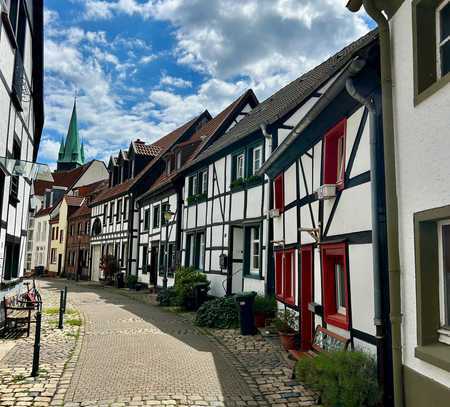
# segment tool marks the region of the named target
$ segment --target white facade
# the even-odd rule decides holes
[[[168,286],[172,286],[174,282],[174,275],[176,260],[177,220],[182,215],[177,213],[178,203],[178,195],[175,193],[171,193],[158,199],[147,203],[141,206],[139,210],[139,242],[137,262],[138,276],[139,281],[146,284],[162,286],[164,275],[164,260],[167,256],[165,251],[167,247],[169,257],[168,272]],[[174,214],[169,222],[165,222],[164,213],[169,210]]]
[[[414,49],[412,20],[413,4],[412,0],[405,0],[390,22],[392,34],[393,65],[394,125],[396,144],[396,164],[400,246],[403,328],[402,332],[404,365],[420,374],[429,378],[445,386],[450,388],[450,372],[416,356],[414,351],[418,345],[417,307],[416,282],[417,284],[416,265],[418,261],[415,250],[415,241],[418,237],[414,230],[414,215],[419,212],[450,206],[450,163],[449,159],[450,141],[450,87],[447,74],[446,84],[419,103],[415,103],[414,78]],[[439,289],[443,290],[442,280]],[[447,351],[450,356],[450,344]],[[442,296],[440,300],[442,307]]]
[[[42,16],[42,4],[38,1],[35,8],[35,15],[31,14],[28,2],[20,1],[17,14],[5,14],[7,19],[0,20],[0,156],[18,160],[34,161],[36,145],[40,137],[42,116],[37,116],[42,110],[42,101],[38,95],[40,91],[38,85],[41,78],[34,76],[34,72],[39,72],[37,56],[43,45],[39,41],[38,27],[43,27],[35,17]],[[30,182],[21,176],[11,177],[0,167],[0,270],[1,282],[10,282],[22,276],[25,266],[26,240],[28,225],[28,218],[30,195]],[[30,21],[34,22],[36,40],[34,44]],[[24,31],[24,36],[20,40],[16,33],[19,29]],[[2,3],[2,14],[9,11],[7,6]],[[36,92],[36,98],[30,97],[30,92]]]
[[[113,255],[119,259],[122,270],[126,272],[128,255],[130,254],[131,259],[136,259],[136,249],[131,253],[129,253],[130,241],[134,241],[137,239],[129,240],[134,237],[129,235],[130,197],[128,194],[92,206],[91,217],[91,280],[96,281],[103,277],[100,267],[101,256],[108,254]],[[131,269],[135,275],[135,261],[131,260]],[[139,214],[135,210],[132,212],[136,222]]]
[[[231,292],[254,291],[264,294],[265,287],[264,280],[266,275],[267,257],[266,247],[267,237],[266,205],[268,198],[267,182],[258,182],[257,185],[239,188],[231,188],[232,178],[232,159],[244,149],[237,149],[236,153],[229,154],[214,161],[199,171],[207,171],[207,196],[206,201],[188,205],[189,177],[185,177],[185,185],[183,189],[183,199],[185,203],[183,207],[182,230],[182,264],[186,266],[193,265],[206,273],[211,283],[211,294],[217,296],[224,296],[227,292],[227,280],[231,277]],[[244,252],[248,255],[244,247],[244,228],[249,230],[251,226],[259,228],[259,253],[260,259],[258,269],[248,274],[244,272]],[[265,148],[264,137],[260,136],[250,145]],[[228,268],[221,268],[220,261],[220,255],[227,255],[229,264]],[[195,248],[200,242],[199,264],[195,264],[193,257]],[[200,233],[199,243],[194,243],[195,236]]]

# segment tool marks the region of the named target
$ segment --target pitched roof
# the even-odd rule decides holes
[[[80,218],[78,217],[89,216],[91,213],[92,208],[88,206],[87,201],[86,201],[74,212],[69,217],[69,219]]]
[[[137,140],[132,142],[136,154],[139,155],[155,157],[161,152],[161,147],[156,143],[158,142],[151,144],[146,144],[139,140]]]
[[[100,203],[102,202],[121,195],[127,192],[132,184],[133,180],[134,179],[129,179],[119,184],[109,188],[104,189],[103,191],[99,193],[95,199],[91,202],[91,205]]]
[[[45,194],[45,190],[47,189],[51,189],[53,185],[53,181],[49,181],[37,180],[34,183],[33,189],[34,191],[34,195],[38,196],[42,196]]]
[[[53,185],[54,186],[72,187],[76,182],[83,174],[95,160],[93,160],[79,167],[75,168],[71,170],[63,171],[54,171],[52,174],[54,180]]]
[[[41,208],[34,216],[35,218],[38,217],[42,216],[47,215],[52,211],[53,207],[54,206],[52,206],[45,208]]]
[[[94,205],[124,194],[133,186],[143,178],[144,176],[167,151],[179,139],[202,117],[209,116],[209,113],[206,111],[195,117],[186,123],[152,144],[162,149],[161,152],[143,168],[143,169],[135,178],[129,179],[124,182],[106,190],[98,195],[94,201],[89,205]]]
[[[270,125],[284,116],[314,93],[315,91],[348,63],[355,53],[371,43],[378,35],[378,30],[373,30],[347,46],[316,67],[302,75],[287,85],[265,100],[252,110],[249,114],[227,133],[227,137],[222,138],[213,144],[195,159],[196,163],[228,146],[240,140],[250,134],[258,130],[262,124]]]
[[[256,97],[250,88],[212,119],[206,123],[198,130],[194,134],[190,139],[182,143],[179,143],[174,146],[174,150],[182,149],[189,145],[197,143],[198,145],[187,158],[182,168],[176,171],[174,171],[169,175],[165,172],[155,181],[149,191],[152,192],[167,184],[172,180],[182,171],[189,166],[189,161],[193,159],[216,138],[220,131],[226,131],[223,127],[224,123],[229,126],[229,118],[230,120],[244,101],[251,99],[253,103],[251,104],[257,104],[258,102]]]
[[[65,195],[64,199],[66,200],[68,206],[81,206],[81,205],[85,199],[84,197],[74,196],[69,195]]]

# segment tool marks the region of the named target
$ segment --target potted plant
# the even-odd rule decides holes
[[[293,327],[295,326],[295,313],[288,309],[283,310],[285,311],[280,311],[277,317],[274,321],[274,324],[279,334],[280,340],[285,350],[290,350],[296,348],[296,332]]]
[[[276,309],[276,301],[274,297],[268,297],[256,295],[253,307],[254,314],[255,324],[257,328],[265,327],[267,318],[271,318],[275,315]]]

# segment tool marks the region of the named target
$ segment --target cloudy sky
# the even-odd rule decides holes
[[[85,0],[46,0],[45,21],[45,127],[39,155],[39,162],[56,163],[60,138],[66,134],[75,92],[78,94],[77,104],[80,133],[85,143],[86,158],[106,159],[121,148],[127,148],[131,139],[155,140],[205,109],[214,115],[247,89],[252,87],[260,101],[366,32],[374,25],[364,14],[351,14],[345,7],[346,0]]]

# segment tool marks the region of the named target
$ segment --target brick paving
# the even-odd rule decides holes
[[[30,340],[22,340],[1,362],[0,406],[65,406],[70,407],[93,406],[146,406],[150,405],[205,406],[273,406],[280,407],[315,405],[316,396],[291,378],[292,370],[287,364],[276,340],[260,336],[242,337],[234,330],[201,330],[193,326],[189,316],[175,314],[143,301],[146,295],[92,285],[68,283],[69,287],[69,305],[79,311],[84,323],[79,331],[80,341],[76,342],[73,327],[64,329],[64,333],[54,329],[50,320],[44,320],[46,345],[43,337],[43,358],[48,369],[37,380],[20,377],[26,376],[25,359],[22,346],[29,346]],[[58,289],[65,285],[64,281],[52,280],[40,283],[45,287],[45,296],[55,302]]]
[[[61,382],[64,371],[68,367],[68,363],[75,350],[80,328],[76,325],[66,324],[64,330],[57,329],[58,315],[49,311],[55,311],[59,303],[59,291],[56,287],[52,287],[46,282],[41,281],[36,284],[40,287],[44,305],[42,319],[40,363],[39,377],[34,378],[30,377],[32,363],[35,325],[32,325],[32,334],[28,337],[22,337],[14,341],[14,346],[4,357],[0,362],[0,406],[48,406],[57,393],[57,389]],[[66,318],[73,320],[79,319],[77,312],[72,307],[69,295]]]

